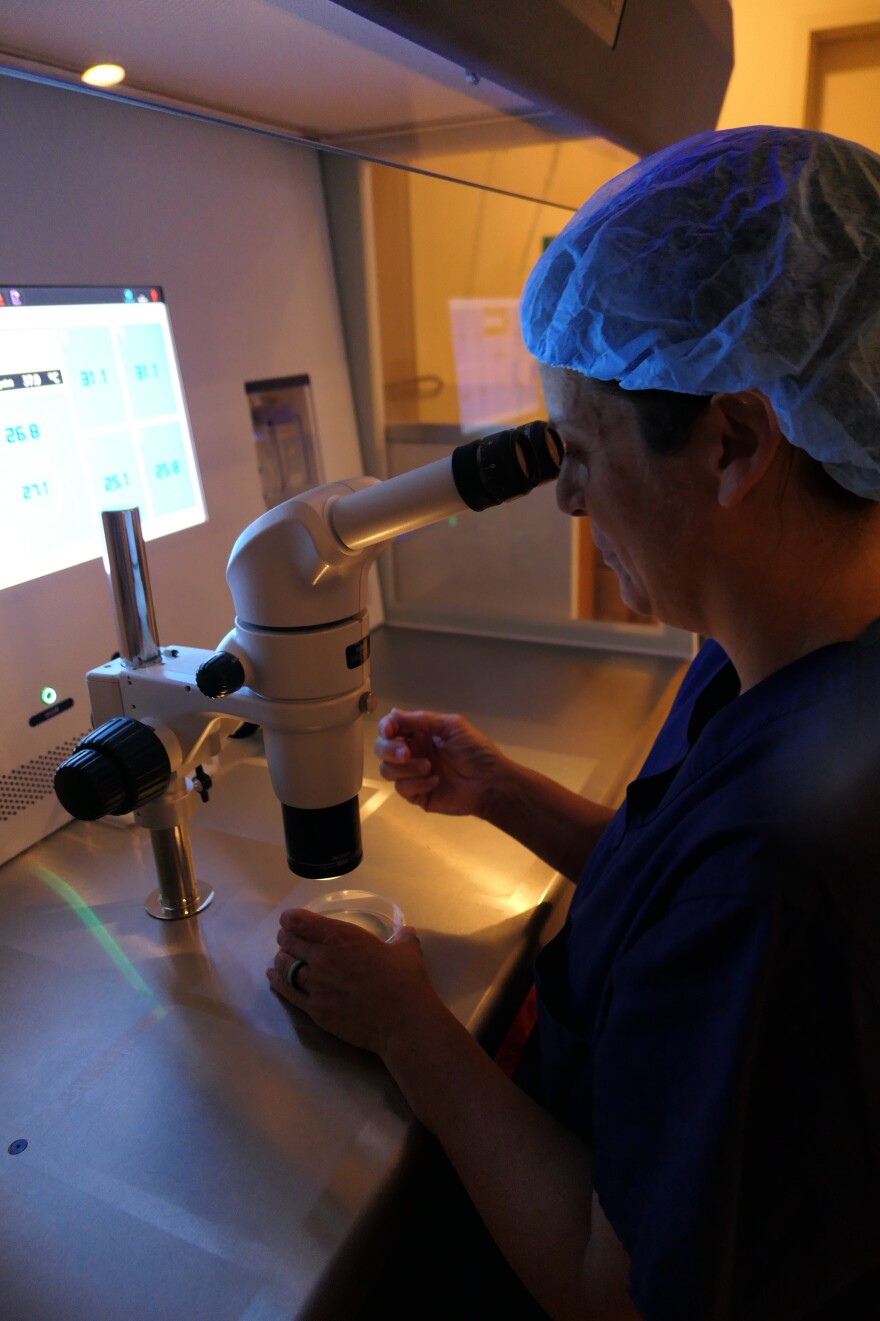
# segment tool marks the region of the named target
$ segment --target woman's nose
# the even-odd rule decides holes
[[[579,517],[586,515],[585,482],[581,478],[576,465],[564,463],[557,478],[556,489],[556,502],[560,511],[570,516]]]

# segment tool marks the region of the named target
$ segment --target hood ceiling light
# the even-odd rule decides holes
[[[102,87],[115,86],[124,80],[126,71],[122,66],[110,63],[102,63],[89,67],[82,73],[81,78],[83,82],[93,86]]]

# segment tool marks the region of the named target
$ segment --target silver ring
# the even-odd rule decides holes
[[[302,991],[302,989],[298,984],[296,979],[299,972],[302,967],[307,966],[306,961],[300,958],[292,961],[289,967],[286,975],[286,979],[289,985],[294,989],[298,991]]]

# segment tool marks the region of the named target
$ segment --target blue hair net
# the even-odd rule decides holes
[[[528,349],[539,361],[618,383],[625,389],[657,389],[693,394],[756,388],[769,396],[787,439],[819,460],[840,485],[861,495],[880,500],[880,157],[862,146],[819,132],[772,127],[751,127],[703,133],[649,156],[595,192],[548,247],[529,276],[521,303],[523,336]]]

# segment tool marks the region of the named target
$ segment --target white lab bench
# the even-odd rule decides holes
[[[344,1321],[355,1314],[370,1278],[388,1214],[418,1143],[418,1129],[378,1061],[325,1035],[269,992],[263,972],[273,958],[279,912],[346,884],[391,897],[420,934],[432,978],[451,1010],[489,1047],[498,1036],[527,980],[532,955],[567,906],[569,886],[516,844],[479,821],[429,816],[404,804],[375,774],[375,718],[365,723],[367,777],[362,798],[364,862],[345,882],[304,881],[286,869],[280,819],[257,741],[244,742],[189,827],[197,875],[217,892],[213,904],[193,920],[159,923],[142,906],[156,882],[148,834],[136,827],[74,822],[0,868],[0,1229],[0,1315],[4,1321],[174,1321],[185,1317],[219,1321]],[[385,628],[374,634],[372,673],[381,715],[391,704],[463,711],[512,754],[590,796],[614,803],[635,770],[681,675],[677,660]]]

